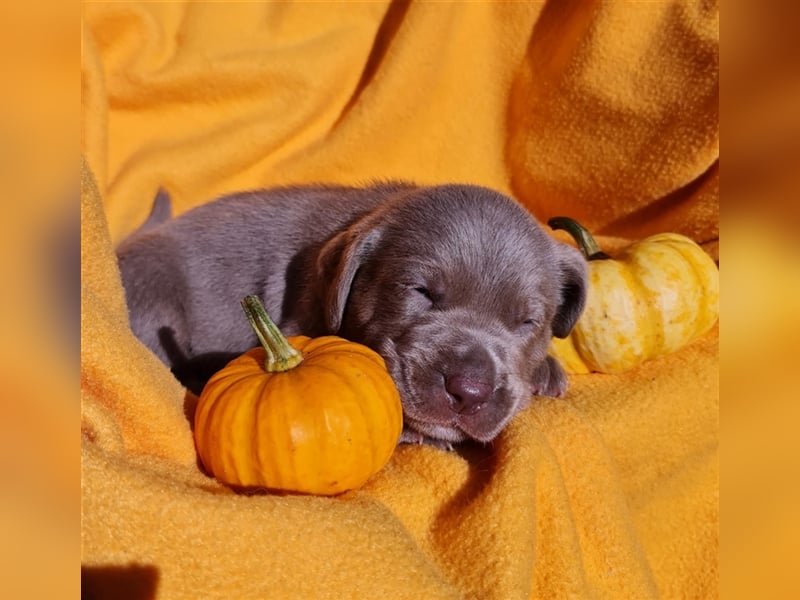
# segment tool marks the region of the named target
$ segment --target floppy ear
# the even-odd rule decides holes
[[[325,324],[329,332],[336,334],[341,327],[346,304],[355,275],[366,258],[371,255],[380,238],[381,232],[374,219],[365,218],[331,238],[321,249],[317,262],[317,280],[322,282],[322,295]]]
[[[557,243],[557,251],[559,266],[560,302],[553,320],[552,327],[553,335],[559,338],[564,338],[568,336],[582,313],[585,306],[588,284],[586,260],[578,250],[562,243]]]

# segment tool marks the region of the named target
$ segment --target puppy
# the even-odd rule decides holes
[[[286,335],[336,335],[369,346],[382,355],[402,397],[405,426],[401,440],[449,447],[466,439],[490,442],[534,395],[561,396],[568,384],[562,368],[547,353],[551,336],[566,337],[583,310],[586,296],[586,266],[580,252],[551,238],[519,204],[494,190],[468,185],[417,186],[392,182],[368,187],[294,187],[230,195],[195,208],[172,220],[167,193],[159,192],[147,223],[120,244],[117,252],[133,331],[189,387],[198,393],[209,376],[230,359],[258,344],[239,302],[248,293],[261,297],[267,310]]]

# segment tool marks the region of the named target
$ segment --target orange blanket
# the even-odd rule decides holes
[[[335,498],[236,495],[199,471],[184,406],[186,393],[131,333],[112,247],[144,219],[158,185],[169,188],[178,212],[226,192],[288,183],[321,182],[361,183],[373,179],[401,178],[426,183],[457,181],[488,185],[515,196],[542,221],[557,213],[578,217],[612,244],[667,229],[687,234],[715,253],[718,234],[718,8],[712,3],[685,1],[650,3],[422,3],[402,1],[359,3],[86,3],[83,34],[82,353],[82,583],[88,593],[135,591],[158,598],[712,598],[718,594],[717,330],[683,350],[621,375],[577,375],[565,400],[537,400],[492,444],[479,451],[449,453],[428,447],[400,446],[385,469],[360,490]]]

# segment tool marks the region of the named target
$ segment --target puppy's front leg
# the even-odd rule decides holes
[[[565,394],[568,387],[568,380],[566,374],[561,366],[556,359],[548,355],[545,359],[534,372],[532,383],[532,394],[538,396],[557,397],[561,397]]]

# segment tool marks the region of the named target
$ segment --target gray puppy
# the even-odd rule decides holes
[[[198,392],[209,376],[233,357],[257,345],[257,340],[241,310],[240,300],[250,293],[261,297],[267,310],[286,335],[337,335],[369,346],[383,356],[401,394],[405,423],[402,441],[429,443],[443,447],[468,439],[489,443],[534,395],[561,396],[567,388],[567,376],[547,351],[551,336],[566,337],[583,310],[586,296],[586,266],[580,252],[551,238],[519,204],[496,191],[471,185],[416,186],[405,184],[383,184],[362,188],[320,186],[286,188],[235,194],[197,207],[172,220],[168,195],[160,191],[146,224],[121,243],[117,251],[133,332],[168,365],[184,384]]]

